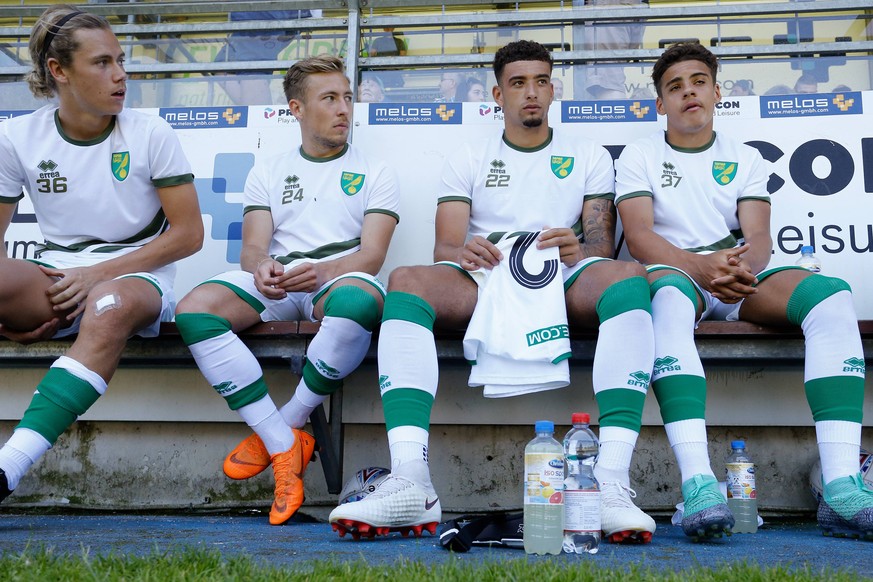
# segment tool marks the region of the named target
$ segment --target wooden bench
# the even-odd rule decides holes
[[[767,327],[744,322],[705,321],[701,323],[694,335],[703,363],[730,363],[785,364],[802,362],[804,358],[804,341],[800,327]],[[271,360],[289,368],[293,374],[300,376],[308,344],[320,328],[318,324],[309,322],[271,322],[258,324],[240,334],[241,338],[261,362]],[[318,446],[328,491],[335,495],[342,489],[342,469],[344,434],[342,418],[342,390],[330,396],[329,416],[321,405],[311,415],[310,420]],[[158,338],[131,338],[122,357],[122,364],[195,366],[193,360],[173,323],[164,323]],[[57,340],[24,346],[0,338],[0,360],[28,366],[47,366],[70,346],[71,339]],[[572,356],[571,365],[591,365],[596,343],[596,331],[576,331],[571,333]],[[462,332],[454,331],[436,333],[437,352],[440,359],[463,361]],[[859,322],[865,360],[873,360],[873,320],[863,320]],[[366,358],[375,361],[377,339],[375,337]]]

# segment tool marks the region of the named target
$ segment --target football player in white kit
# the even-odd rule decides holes
[[[639,429],[654,353],[649,294],[643,267],[637,264],[611,260],[614,250],[614,176],[611,158],[605,149],[582,137],[565,135],[548,127],[548,110],[553,100],[551,55],[540,43],[518,40],[498,50],[493,67],[498,84],[492,94],[504,112],[504,132],[487,141],[461,148],[447,159],[442,175],[436,221],[435,265],[396,268],[391,274],[378,347],[380,382],[393,471],[368,498],[336,507],[328,519],[340,534],[369,537],[397,531],[421,534],[423,529],[433,532],[442,515],[440,502],[431,480],[428,462],[429,419],[437,388],[438,365],[433,332],[435,325],[456,330],[467,325],[477,304],[477,284],[468,272],[491,268],[504,258],[489,236],[497,232],[537,231],[537,247],[558,247],[562,265],[567,314],[570,325],[600,329],[592,382],[600,410],[601,453],[595,471],[603,492],[602,527],[610,541],[649,542],[656,523],[633,504],[628,472]]]
[[[39,97],[57,97],[57,105],[49,104],[33,113],[0,123],[0,231],[6,232],[24,188],[31,201],[44,241],[31,261],[0,256],[0,333],[11,340],[27,343],[79,333],[66,354],[54,362],[39,385],[21,421],[0,451],[0,501],[12,492],[28,469],[55,443],[59,436],[105,392],[129,336],[157,336],[160,322],[172,320],[175,299],[173,294],[174,262],[195,252],[202,246],[203,227],[190,166],[172,129],[162,118],[124,109],[125,85],[124,54],[107,20],[64,4],[48,8],[35,23],[29,45],[33,69],[27,78],[32,92]]]
[[[873,493],[863,485],[858,466],[864,393],[864,357],[850,287],[845,281],[792,267],[766,269],[771,256],[769,174],[758,150],[713,131],[714,108],[720,99],[716,56],[698,43],[683,43],[667,49],[654,66],[652,77],[657,91],[657,113],[667,116],[667,130],[627,146],[617,162],[617,204],[631,255],[649,267],[656,348],[652,384],[681,474],[684,502],[683,531],[696,540],[729,532],[734,522],[709,464],[705,419],[706,381],[692,335],[697,321],[705,318],[749,321],[766,325],[801,325],[806,339],[805,391],[814,418],[823,475],[824,497],[818,508],[818,520],[825,533],[873,539]]]
[[[287,72],[283,85],[290,109],[299,122],[303,145],[259,160],[248,176],[244,190],[243,244],[240,258],[241,270],[224,273],[205,281],[179,302],[176,324],[205,378],[254,431],[225,458],[224,473],[232,479],[248,479],[272,465],[275,478],[275,496],[268,521],[275,526],[287,522],[303,502],[303,474],[316,446],[313,437],[301,430],[313,410],[342,385],[343,379],[360,365],[370,345],[371,332],[379,323],[385,291],[375,276],[383,264],[398,218],[399,199],[393,170],[347,143],[352,120],[352,91],[341,60],[327,55],[297,61]],[[308,347],[302,377],[291,400],[278,410],[268,392],[259,363],[235,333],[262,321],[280,320],[321,321],[320,329]]]

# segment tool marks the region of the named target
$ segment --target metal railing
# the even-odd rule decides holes
[[[533,38],[554,49],[555,68],[572,81],[575,98],[582,98],[590,66],[621,68],[629,71],[634,83],[642,87],[646,75],[641,73],[663,52],[663,45],[678,38],[697,38],[720,57],[723,70],[750,71],[745,77],[754,78],[764,66],[785,76],[811,72],[827,83],[832,72],[849,71],[840,81],[857,89],[869,89],[873,83],[873,0],[835,0],[772,2],[713,2],[704,5],[680,3],[630,6],[584,6],[582,0],[556,1],[537,0],[500,4],[478,0],[445,0],[437,4],[423,0],[360,0],[356,3],[339,0],[301,0],[241,2],[190,0],[183,2],[138,1],[88,3],[87,10],[107,16],[129,54],[128,72],[135,78],[147,77],[150,83],[207,83],[213,93],[220,94],[227,75],[260,73],[275,86],[284,70],[301,57],[328,51],[346,59],[351,79],[379,74],[397,82],[387,83],[386,92],[398,100],[429,97],[424,86],[435,88],[442,70],[453,69],[485,79],[496,48],[515,38]],[[30,70],[26,45],[31,25],[47,4],[0,5],[0,80],[9,91]],[[231,34],[263,32],[264,36],[295,31],[287,47],[270,60],[233,61],[217,59]],[[591,38],[600,30],[631,25],[646,29],[640,46],[600,48]],[[365,43],[385,28],[400,31],[411,46],[406,55],[369,56]],[[324,12],[317,18],[231,22],[227,16],[243,7],[248,11],[317,9]],[[163,105],[172,104],[166,100],[172,91],[164,89]],[[742,78],[743,74],[731,72],[726,80]]]

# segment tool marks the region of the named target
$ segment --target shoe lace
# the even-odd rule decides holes
[[[281,488],[286,488],[290,486],[293,473],[292,464],[292,454],[288,453],[281,453],[273,457],[272,462],[277,490]]]
[[[602,501],[603,505],[615,507],[636,507],[631,500],[637,496],[636,492],[628,486],[618,482],[603,482],[601,486]]]
[[[413,482],[403,477],[391,475],[378,485],[374,492],[369,495],[366,499],[379,499],[387,497],[415,486]]]
[[[720,493],[713,490],[712,483],[708,483],[695,478],[694,487],[688,496],[685,500],[685,514],[690,515],[706,508],[716,505],[726,503]]]
[[[873,491],[868,487],[859,474],[851,475],[851,483],[847,483],[843,485],[844,489],[829,499],[829,504],[841,514],[853,515],[862,510],[873,507]]]

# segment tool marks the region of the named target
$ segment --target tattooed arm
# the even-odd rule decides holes
[[[612,258],[614,251],[614,238],[616,223],[616,211],[612,201],[604,198],[596,198],[584,201],[582,212],[582,231],[584,243],[580,243],[574,231],[570,228],[545,228],[538,238],[538,248],[545,248],[555,246],[559,246],[561,261],[569,268],[587,257],[603,257]]]

